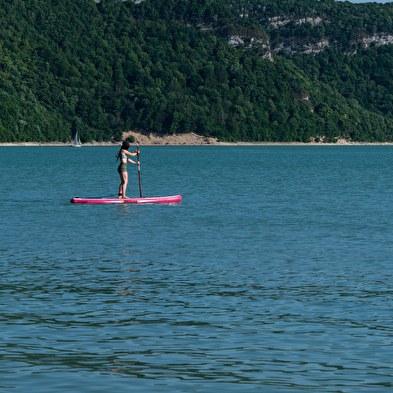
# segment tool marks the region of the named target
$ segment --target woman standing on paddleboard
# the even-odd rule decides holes
[[[120,164],[118,168],[118,172],[120,176],[121,183],[119,187],[119,191],[118,196],[119,199],[127,199],[126,190],[128,182],[127,161],[136,165],[139,165],[139,162],[135,162],[126,156],[135,156],[138,154],[138,150],[133,153],[128,152],[130,145],[128,141],[123,141],[122,145],[119,152],[117,156],[117,160],[121,160]]]

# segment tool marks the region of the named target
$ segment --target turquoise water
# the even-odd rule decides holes
[[[141,147],[141,168],[143,196],[183,195],[183,202],[173,205],[76,205],[68,203],[72,196],[99,196],[117,194],[119,180],[114,159],[117,147],[85,147],[78,149],[55,147],[0,147],[1,218],[0,223],[1,296],[0,319],[0,390],[14,392],[211,392],[217,389],[232,392],[363,392],[392,391],[393,371],[391,360],[393,333],[392,183],[393,146],[200,147]],[[128,196],[139,196],[136,166],[130,166]]]

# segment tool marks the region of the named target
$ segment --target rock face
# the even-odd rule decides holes
[[[284,26],[293,21],[295,24],[299,24],[299,25],[307,22],[309,23],[314,27],[320,24],[323,20],[322,18],[318,17],[313,18],[309,17],[300,18],[296,19],[291,19],[289,18],[285,19],[280,16],[276,16],[278,17],[274,17],[260,20],[260,24],[264,26],[268,29],[277,29]]]
[[[300,39],[292,39],[275,44],[270,43],[268,39],[263,40],[254,38],[248,38],[238,35],[236,36],[228,36],[227,39],[228,44],[237,47],[242,45],[246,49],[253,49],[257,48],[262,52],[261,56],[274,62],[272,54],[277,53],[283,50],[291,54],[299,53],[302,54],[317,54],[330,47],[338,47],[341,42],[325,37],[319,41],[307,41],[308,38]],[[268,31],[283,28],[290,23],[298,25],[309,23],[314,27],[319,26],[322,22],[326,24],[331,23],[329,20],[318,17],[300,17],[295,19],[287,18],[280,16],[259,20],[260,25],[264,27]],[[367,48],[372,44],[379,46],[393,44],[393,35],[389,33],[380,33],[382,34],[366,35],[350,43],[355,49],[345,52],[345,55],[354,55],[359,47]],[[247,13],[240,16],[247,18]]]
[[[341,43],[336,39],[332,37],[324,36],[317,40],[314,38],[307,36],[304,37],[294,36],[278,40],[273,40],[270,43],[267,37],[265,41],[258,39],[248,38],[248,40],[241,35],[227,37],[228,44],[236,47],[243,46],[244,49],[253,49],[258,48],[259,52],[262,57],[273,61],[273,54],[284,50],[288,53],[293,54],[297,53],[302,54],[317,54],[329,48],[339,47]],[[266,29],[267,33],[277,30],[288,28],[290,24],[297,26],[307,23],[313,28],[318,28],[323,31],[323,26],[336,23],[335,21],[325,16],[300,16],[278,15],[277,16],[262,18],[255,17],[260,25]],[[350,42],[351,49],[347,50],[344,54],[349,56],[355,54],[359,48],[367,48],[372,44],[378,46],[393,44],[393,34],[385,32],[371,35],[363,34],[357,39]],[[240,13],[241,18],[249,18],[249,13]]]
[[[364,38],[360,41],[362,42],[364,47],[366,48],[371,45],[370,44],[374,43],[378,46],[386,45],[388,44],[392,44],[393,42],[393,35],[388,34],[384,34],[382,35],[375,35]]]
[[[228,44],[234,46],[244,45],[244,40],[240,39],[242,38],[238,36],[229,36],[228,39]]]

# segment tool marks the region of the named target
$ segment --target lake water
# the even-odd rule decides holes
[[[393,340],[393,197],[393,146],[347,146],[141,147],[141,176],[144,196],[183,195],[182,203],[171,205],[76,205],[69,203],[72,196],[97,196],[117,194],[119,181],[114,147],[0,147],[1,216],[0,221],[1,295],[0,320],[0,390],[14,392],[215,392],[366,392],[391,391],[393,384],[392,348]],[[139,196],[137,168],[130,164],[128,196]]]

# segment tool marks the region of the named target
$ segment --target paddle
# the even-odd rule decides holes
[[[141,180],[140,169],[139,151],[139,144],[137,141],[137,161],[139,165],[138,166],[138,172],[139,182],[140,198],[142,198]]]

